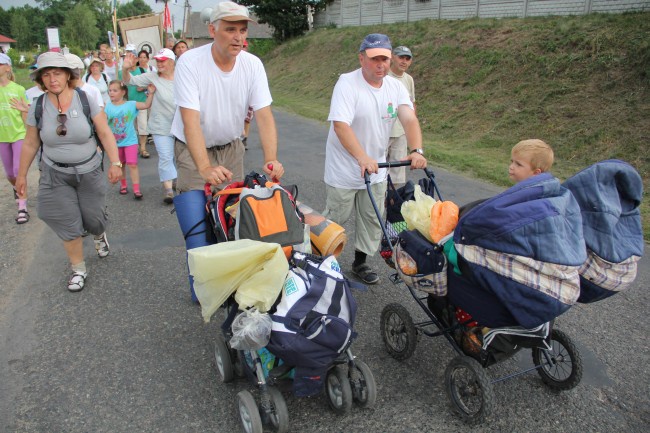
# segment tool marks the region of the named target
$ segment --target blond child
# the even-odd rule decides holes
[[[520,182],[532,176],[540,174],[549,171],[554,161],[554,154],[552,149],[548,144],[541,140],[537,139],[529,139],[518,142],[512,149],[511,154],[511,160],[508,171],[510,179],[516,182]]]

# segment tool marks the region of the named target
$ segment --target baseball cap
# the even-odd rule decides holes
[[[365,51],[367,56],[372,58],[378,56],[384,56],[390,58],[391,56],[392,48],[390,40],[387,35],[381,34],[368,34],[364,39],[360,47],[359,52]]]
[[[12,62],[10,58],[7,54],[3,53],[0,53],[0,64],[5,64],[12,65]]]
[[[393,54],[397,56],[408,56],[412,58],[413,56],[411,51],[408,47],[404,46],[398,46],[393,50]]]
[[[125,52],[134,52],[134,54],[137,50],[137,48],[135,44],[127,44],[125,47]]]
[[[166,60],[170,59],[173,61],[177,60],[175,55],[170,49],[166,48],[162,48],[153,58],[156,60]]]
[[[218,20],[233,21],[249,21],[254,22],[249,15],[248,9],[244,6],[236,4],[237,3],[227,1],[227,2],[218,3],[211,13],[210,22],[214,22]]]

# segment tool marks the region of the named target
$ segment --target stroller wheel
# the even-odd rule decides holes
[[[551,350],[547,350],[539,348],[533,348],[532,352],[533,360],[535,366],[544,383],[551,388],[557,390],[569,390],[577,386],[581,379],[582,375],[582,361],[578,351],[570,338],[563,332],[554,328],[551,333],[550,340]]]
[[[456,411],[466,423],[473,425],[482,423],[489,417],[493,409],[494,399],[492,384],[489,378],[484,370],[477,361],[467,356],[457,356],[448,365],[445,372],[445,385],[447,393]]]
[[[406,308],[401,305],[396,303],[388,304],[382,311],[380,321],[381,333],[387,352],[394,358],[401,361],[409,358],[413,353],[417,344],[417,333],[410,314]]]
[[[358,359],[354,360],[354,370],[350,370],[350,381],[353,395],[353,399],[357,402],[360,407],[367,408],[374,406],[377,395],[376,383],[372,372],[366,363]]]
[[[330,406],[337,414],[342,415],[347,414],[351,408],[353,399],[351,386],[346,373],[342,367],[338,366],[335,366],[327,372],[326,387],[326,392]]]
[[[263,427],[259,411],[253,396],[249,391],[245,390],[237,393],[237,398],[240,418],[245,432],[248,433],[262,433]]]
[[[233,365],[227,345],[221,336],[217,336],[215,343],[215,364],[221,380],[224,384],[230,382],[234,379],[234,372]]]
[[[289,416],[287,404],[281,392],[276,387],[268,386],[266,388],[268,394],[270,406],[265,409],[262,404],[260,408],[260,413],[262,416],[262,421],[271,425],[276,433],[286,433],[289,429]]]

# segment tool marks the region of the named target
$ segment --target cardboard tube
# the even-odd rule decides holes
[[[310,237],[313,253],[323,256],[332,255],[338,257],[343,250],[347,241],[347,237],[345,233],[345,229],[336,223],[324,217],[303,203],[297,201],[297,207],[304,216],[304,222],[310,226]]]

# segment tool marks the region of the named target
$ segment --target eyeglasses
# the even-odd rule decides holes
[[[65,124],[67,120],[67,115],[63,113],[59,113],[57,116],[57,120],[60,124],[57,128],[55,133],[59,136],[66,136],[67,132],[67,128],[66,128]]]

